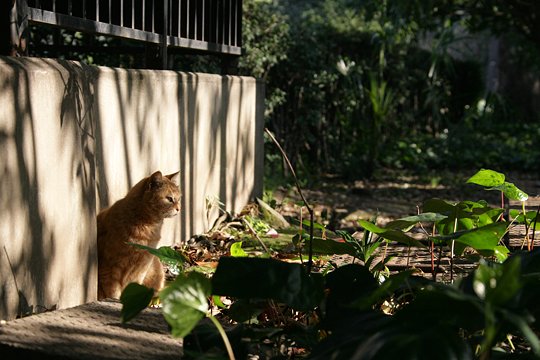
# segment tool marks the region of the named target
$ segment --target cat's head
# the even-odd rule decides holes
[[[180,200],[181,194],[178,185],[179,172],[164,176],[159,170],[146,179],[146,186],[144,192],[144,200],[148,209],[149,209],[156,214],[153,214],[161,218],[166,218],[176,216],[180,211]]]

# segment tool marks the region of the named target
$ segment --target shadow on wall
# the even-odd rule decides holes
[[[82,222],[78,224],[79,216],[74,211],[80,211],[86,214],[95,214],[95,203],[93,175],[94,166],[93,153],[92,117],[83,111],[93,108],[82,95],[90,89],[80,67],[67,62],[55,62],[38,59],[19,59],[6,57],[2,58],[4,78],[1,89],[4,114],[0,124],[0,145],[3,163],[0,175],[2,196],[1,207],[1,246],[0,259],[2,287],[2,318],[42,311],[46,308],[54,307],[62,296],[70,297],[67,302],[78,303],[93,296],[93,289],[80,274],[91,274],[91,270],[96,264],[93,248],[83,238],[94,235],[93,231],[76,239],[78,230],[87,230],[89,224]],[[65,89],[61,97],[53,97],[55,84],[48,70],[56,68]],[[69,257],[83,268],[80,272],[69,267]],[[66,187],[66,182],[56,182],[60,179],[79,182],[76,187]],[[63,225],[57,227],[56,218],[65,217]],[[83,194],[76,194],[75,200],[71,199],[72,190],[80,190]]]
[[[210,228],[218,213],[218,201],[224,204],[227,210],[235,212],[251,198],[258,195],[259,190],[252,187],[256,184],[255,160],[258,159],[254,146],[257,140],[255,116],[255,97],[252,106],[245,106],[249,101],[244,98],[244,78],[223,76],[210,78],[206,75],[192,74],[178,74],[183,80],[178,82],[179,116],[180,121],[179,136],[180,144],[179,151],[181,170],[181,185],[185,193],[181,204],[184,211],[181,215],[181,239],[186,240],[196,233]]]
[[[97,262],[95,217],[97,210],[108,206],[123,196],[134,183],[156,170],[168,172],[181,171],[182,210],[180,218],[166,222],[164,243],[181,242],[212,224],[205,217],[206,196],[214,196],[224,203],[228,211],[235,211],[252,197],[260,195],[262,167],[262,110],[255,103],[263,104],[260,92],[254,96],[252,79],[162,71],[113,69],[83,65],[74,62],[27,58],[0,58],[1,75],[0,90],[0,188],[2,195],[0,202],[0,319],[46,307],[72,305],[95,299],[97,283]]]

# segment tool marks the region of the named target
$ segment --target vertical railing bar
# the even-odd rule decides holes
[[[169,16],[168,12],[169,8],[169,1],[167,0],[163,0],[163,33],[161,53],[162,59],[162,69],[166,70],[168,67],[168,56],[167,52],[168,42],[167,31],[169,24],[167,23],[168,21]]]
[[[178,24],[177,28],[178,34],[178,38],[182,37],[181,36],[181,13],[182,15],[181,9],[182,3],[181,5],[181,0],[180,0],[178,4]]]
[[[131,18],[132,22],[131,27],[133,29],[135,29],[135,0],[131,0],[132,14],[132,20]]]
[[[109,0],[108,3],[109,10],[108,8],[109,14],[109,24],[112,24],[112,17],[111,8],[112,10],[111,4],[111,0]]]
[[[56,13],[56,0],[53,0],[53,3],[52,12]]]
[[[201,40],[204,41],[205,27],[205,13],[206,13],[205,9],[206,5],[206,1],[204,0],[202,0],[202,13],[201,18],[202,22],[201,27]]]
[[[186,2],[186,38],[190,39],[190,32],[189,34],[190,26],[190,1],[188,0]]]
[[[222,19],[222,35],[221,44],[225,44],[226,40],[226,23],[227,25],[226,18],[227,5],[226,2],[228,0],[223,0]]]
[[[233,4],[232,4],[234,0],[229,0],[229,19],[228,24],[229,22],[228,31],[229,34],[228,39],[228,45],[231,45],[232,33],[232,25],[233,27],[232,21],[233,19],[232,14],[232,10]]]
[[[234,46],[238,46],[238,26],[239,12],[238,14],[239,4],[240,0],[236,0],[235,3],[235,19],[234,23],[235,29],[235,33]]]
[[[145,24],[145,7],[146,7],[145,5],[146,1],[144,0],[142,0],[142,30],[145,31],[146,31]]]
[[[155,33],[155,0],[152,0],[152,9],[151,16],[152,22],[151,27],[152,33]]]
[[[124,0],[120,0],[120,26],[124,27],[123,9],[124,11]]]
[[[238,0],[234,0],[234,24],[233,22],[234,30],[234,38],[231,40],[235,43],[234,44],[233,46],[237,46],[236,35],[237,37],[237,22],[238,12],[237,14],[238,6]]]
[[[99,0],[96,0],[96,22],[99,22],[100,21],[99,10]]]
[[[197,37],[198,17],[198,3],[196,2],[194,13],[194,31],[193,38],[194,40],[198,40]]]
[[[242,46],[242,26],[243,20],[242,16],[243,12],[243,0],[238,0],[239,2],[238,10],[237,15],[237,46],[240,47]]]
[[[70,16],[74,15],[72,13],[72,0],[68,0],[68,15]]]

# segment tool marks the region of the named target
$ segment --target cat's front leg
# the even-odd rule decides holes
[[[143,285],[154,289],[156,293],[161,290],[164,286],[165,281],[165,277],[163,267],[161,263],[157,257],[153,257],[152,261],[146,273],[145,277],[143,281]]]
[[[103,276],[99,279],[98,290],[98,300],[102,300],[108,298],[119,299],[123,289],[122,285],[119,279],[115,279],[111,276],[103,277]]]

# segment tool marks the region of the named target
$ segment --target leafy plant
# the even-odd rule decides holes
[[[531,349],[526,353],[540,357],[540,341],[537,334],[537,319],[540,315],[537,304],[540,293],[540,264],[538,251],[509,254],[501,240],[512,223],[501,220],[504,209],[491,207],[484,201],[449,202],[441,199],[430,199],[423,204],[424,212],[392,221],[381,227],[370,221],[357,221],[364,230],[362,238],[343,231],[332,232],[323,225],[304,220],[300,231],[292,240],[299,250],[309,241],[312,253],[351,255],[362,262],[339,266],[327,267],[319,273],[300,264],[265,258],[246,257],[241,242],[234,243],[230,250],[232,257],[221,257],[211,279],[197,272],[180,273],[177,279],[159,293],[164,315],[174,336],[197,337],[197,342],[215,346],[217,334],[207,326],[212,323],[231,358],[240,355],[240,338],[259,342],[264,338],[270,338],[277,343],[302,344],[312,359],[349,359],[360,355],[363,359],[408,358],[433,358],[442,359],[467,358],[489,359],[502,352],[511,357],[516,350],[513,340]],[[455,256],[461,256],[466,248],[473,249],[480,255],[477,268],[451,284],[445,284],[414,275],[413,269],[391,273],[386,266],[390,258],[384,249],[392,241],[415,247],[426,247],[426,242],[414,239],[407,233],[419,223],[421,229],[432,228],[431,234],[426,231],[427,243],[442,248],[447,246]],[[154,291],[138,284],[130,284],[122,294],[122,321],[128,321],[147,306]],[[483,170],[472,177],[472,182],[518,195],[499,173]],[[181,263],[182,259],[161,248],[148,251],[169,261]],[[537,211],[517,214],[513,222],[532,223],[538,216]],[[219,316],[210,312],[210,301],[220,307]],[[234,323],[226,332],[221,323]],[[231,336],[237,353],[232,354]],[[195,339],[189,338],[185,344],[192,344]]]

